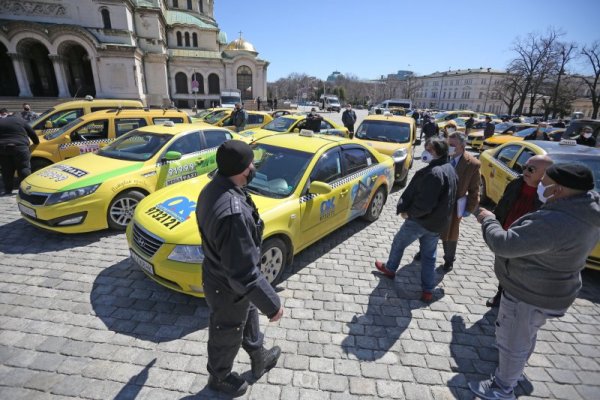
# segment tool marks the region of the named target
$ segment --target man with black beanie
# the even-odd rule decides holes
[[[470,382],[469,386],[476,396],[486,399],[514,399],[514,388],[521,376],[529,357],[535,349],[537,332],[545,323],[547,319],[561,317],[574,301],[582,285],[580,271],[585,267],[586,259],[600,239],[600,195],[594,190],[594,178],[591,170],[582,164],[574,163],[562,163],[549,166],[537,188],[537,196],[543,204],[539,210],[519,217],[506,231],[490,211],[481,208],[478,219],[481,223],[485,242],[495,254],[495,272],[503,289],[496,325],[496,339],[499,356],[498,366],[492,378],[479,382]]]
[[[260,270],[263,223],[256,207],[245,187],[255,175],[252,149],[247,143],[237,140],[231,140],[224,143],[218,148],[216,156],[218,171],[212,180],[201,192],[198,199],[196,213],[205,258],[203,264],[203,282],[205,297],[210,310],[208,356],[209,388],[237,397],[243,395],[249,384],[235,372],[231,372],[234,360],[241,346],[250,356],[252,373],[256,379],[275,366],[281,353],[280,348],[276,346],[268,350],[263,347],[263,335],[260,331],[257,308],[274,322],[281,318],[283,311],[279,297]]]

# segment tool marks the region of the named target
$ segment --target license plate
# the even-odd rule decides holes
[[[132,250],[130,250],[130,254],[131,258],[134,262],[137,265],[146,272],[151,275],[154,275],[154,272],[152,264],[151,264],[146,261]]]
[[[37,218],[36,214],[36,210],[32,208],[26,206],[20,203],[18,203],[18,207],[21,213],[22,213],[33,218]]]

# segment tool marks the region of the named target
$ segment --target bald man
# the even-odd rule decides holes
[[[506,231],[512,223],[525,214],[535,211],[542,205],[541,201],[537,197],[536,190],[539,183],[542,179],[546,170],[553,162],[549,156],[545,155],[537,155],[530,158],[526,163],[523,169],[523,174],[509,183],[506,188],[494,211],[496,218]],[[496,295],[492,298],[488,299],[486,303],[488,307],[499,307],[503,287],[499,286]]]

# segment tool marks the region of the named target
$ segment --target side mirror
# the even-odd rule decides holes
[[[45,122],[44,127],[45,129],[49,129],[53,128],[53,123],[49,120]]]
[[[327,194],[332,192],[333,188],[329,184],[319,181],[312,181],[309,187],[309,193],[314,194]]]
[[[415,146],[417,146],[421,145],[422,141],[421,139],[416,139],[414,143]]]
[[[182,155],[180,152],[174,151],[167,151],[162,158],[162,160],[167,161],[172,161],[181,159]]]

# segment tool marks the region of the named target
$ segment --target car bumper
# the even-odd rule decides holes
[[[407,176],[409,168],[408,168],[407,164],[407,160],[403,160],[405,161],[394,163],[394,181],[397,182],[402,180]]]
[[[176,246],[174,244],[166,243],[160,238],[152,234],[138,225],[136,228],[136,235],[140,232],[144,240],[153,240],[159,244],[155,252],[147,247],[141,247],[134,239],[134,223],[130,223],[126,231],[126,236],[131,257],[132,264],[143,271],[145,275],[157,283],[172,290],[198,297],[204,297],[202,281],[202,265],[198,263],[187,263],[169,260],[168,257]]]

